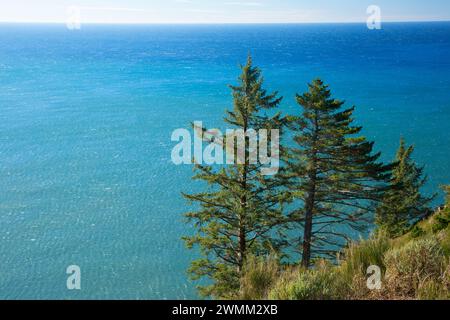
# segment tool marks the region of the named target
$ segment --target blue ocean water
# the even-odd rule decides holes
[[[185,249],[180,237],[193,231],[183,223],[183,213],[190,209],[179,193],[200,190],[201,186],[191,181],[191,166],[176,166],[171,163],[171,133],[176,128],[188,128],[192,121],[199,120],[209,127],[225,128],[222,122],[224,108],[231,108],[231,95],[226,85],[234,82],[249,51],[263,71],[268,89],[277,90],[285,97],[282,108],[283,112],[299,112],[294,100],[294,93],[305,91],[307,82],[318,76],[330,84],[335,96],[357,106],[356,116],[366,135],[375,141],[385,160],[392,159],[401,135],[416,146],[415,160],[425,165],[429,178],[426,192],[434,192],[440,185],[450,183],[450,23],[405,23],[401,24],[384,24],[382,30],[368,30],[364,24],[271,25],[225,25],[103,26],[83,25],[81,30],[71,31],[60,25],[0,25],[0,299],[171,299],[197,298],[195,284],[188,280],[185,271],[196,253]],[[68,291],[66,285],[66,268],[73,264],[81,266],[82,290]]]

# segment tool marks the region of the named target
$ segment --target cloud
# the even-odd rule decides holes
[[[259,7],[264,6],[264,4],[260,2],[248,2],[238,1],[234,1],[232,2],[227,2],[223,3],[226,5],[239,6]]]
[[[185,12],[193,13],[208,14],[219,14],[224,12],[219,10],[218,10],[200,9],[186,9]]]
[[[95,11],[106,11],[125,12],[145,12],[146,10],[136,8],[116,7],[101,7],[83,6],[77,6],[80,10]]]

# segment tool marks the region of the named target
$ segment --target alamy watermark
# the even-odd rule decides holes
[[[81,290],[81,268],[77,265],[71,265],[67,267],[66,272],[69,275],[67,279],[66,284],[68,290]]]
[[[67,8],[67,12],[66,27],[70,30],[77,30],[81,29],[81,11],[80,7],[75,6],[71,6]]]
[[[382,28],[381,23],[381,9],[379,6],[375,5],[371,5],[367,8],[366,12],[369,16],[367,19],[367,28],[370,30],[378,30]]]
[[[185,164],[228,165],[239,164],[237,165],[249,164],[254,165],[261,164],[261,175],[275,175],[278,173],[280,164],[280,134],[278,129],[273,129],[269,130],[263,129],[257,131],[253,129],[246,130],[238,129],[228,129],[224,135],[219,129],[204,130],[201,120],[194,122],[194,135],[187,129],[178,129],[172,132],[171,140],[179,143],[172,149],[171,158],[173,163],[177,165]]]
[[[381,278],[382,280],[382,274],[380,266],[372,265],[368,267],[367,272],[368,277],[367,282],[367,288],[370,290],[381,290],[382,288],[382,283]]]

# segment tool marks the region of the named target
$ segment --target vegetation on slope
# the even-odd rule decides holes
[[[317,260],[313,269],[308,270],[299,266],[282,266],[274,257],[249,260],[242,278],[240,294],[234,298],[244,299],[309,300],[332,299],[340,300],[347,299],[450,299],[450,188],[446,187],[447,195],[447,205],[437,210],[435,214],[427,219],[416,224],[411,231],[401,237],[390,239],[385,231],[379,230],[368,239],[353,243],[343,250],[336,265],[324,260]],[[369,266],[378,266],[381,271],[381,289],[369,289],[367,284],[369,276],[367,272]]]

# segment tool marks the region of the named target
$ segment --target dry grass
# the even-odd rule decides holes
[[[268,295],[268,291],[269,289],[279,277],[280,267],[276,257],[272,256],[265,258],[257,258],[252,256],[248,258],[244,271],[244,274],[241,280],[241,288],[237,298],[243,300],[260,300],[265,299]]]
[[[387,253],[385,258],[386,268],[385,287],[384,291],[388,297],[414,299],[418,297],[418,292],[419,288],[427,288],[431,289],[443,276],[447,262],[440,245],[437,239],[429,238],[413,241],[402,247],[392,249]]]

